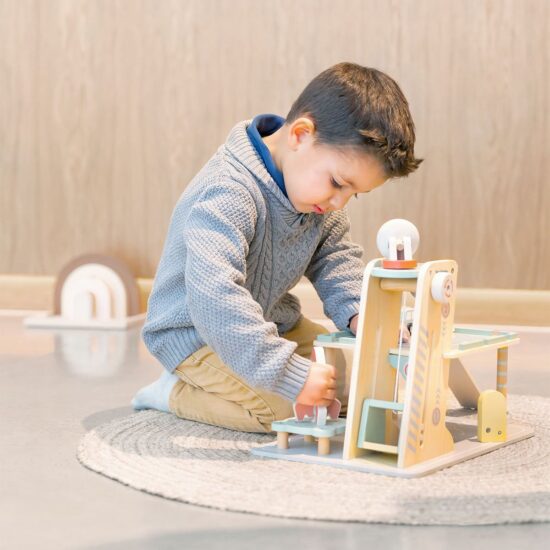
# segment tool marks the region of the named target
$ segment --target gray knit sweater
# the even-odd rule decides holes
[[[324,305],[324,312],[340,330],[346,328],[351,317],[358,312],[363,268],[361,247],[350,242],[348,216],[344,210],[323,215],[299,213],[276,185],[248,137],[246,128],[250,121],[244,121],[234,127],[223,145],[188,185],[175,207],[149,301],[143,339],[150,352],[171,372],[186,358],[203,346],[209,345],[229,367],[251,385],[271,390],[293,401],[300,392],[307,377],[310,361],[294,353],[297,344],[279,336],[294,326],[301,317],[299,300],[288,292],[304,275],[311,280]]]

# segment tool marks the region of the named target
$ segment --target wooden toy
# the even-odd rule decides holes
[[[129,268],[119,259],[102,255],[83,255],[69,262],[60,273],[56,281],[53,312],[40,316],[27,317],[24,321],[25,326],[33,328],[79,328],[102,329],[125,329],[143,322],[146,314],[140,313],[139,302],[139,293],[136,281]]]
[[[353,349],[350,391],[344,433],[332,435],[330,455],[323,456],[312,451],[302,438],[296,437],[288,449],[270,444],[255,448],[252,452],[258,455],[320,464],[403,477],[421,476],[532,436],[534,431],[528,426],[511,423],[502,431],[502,404],[495,404],[495,397],[482,398],[484,424],[503,433],[504,439],[482,442],[476,437],[477,421],[473,412],[471,421],[458,422],[447,416],[447,399],[451,391],[464,408],[476,409],[480,395],[479,389],[460,360],[463,356],[491,349],[497,350],[497,387],[504,399],[507,373],[507,348],[520,340],[512,332],[457,328],[453,327],[458,266],[454,260],[429,261],[411,268],[395,262],[409,262],[418,244],[418,233],[400,219],[395,225],[386,223],[376,239],[381,252],[390,256],[370,261],[364,272],[357,336],[345,331],[319,336],[314,344],[316,349]],[[415,295],[410,344],[406,347],[397,336],[405,320],[405,295],[411,291]]]
[[[478,427],[477,434],[479,442],[497,442],[506,441],[506,424],[507,422],[506,399],[504,395],[498,391],[492,390],[486,390],[481,393],[478,402]]]

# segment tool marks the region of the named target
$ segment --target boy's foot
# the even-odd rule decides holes
[[[171,391],[174,386],[179,379],[176,375],[169,373],[165,370],[158,380],[147,386],[139,390],[132,400],[131,404],[135,410],[150,409],[154,409],[165,412],[170,412],[169,407],[169,399]]]

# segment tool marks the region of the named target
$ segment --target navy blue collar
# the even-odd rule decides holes
[[[285,119],[279,116],[271,114],[263,114],[255,117],[247,128],[247,133],[251,141],[264,163],[268,172],[272,177],[287,199],[288,197],[286,190],[283,174],[276,166],[269,150],[265,143],[263,142],[262,137],[269,136],[279,129],[285,123]]]

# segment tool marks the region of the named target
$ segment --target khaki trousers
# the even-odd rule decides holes
[[[204,346],[181,363],[174,372],[180,379],[172,390],[169,402],[170,411],[182,418],[246,432],[270,432],[272,421],[282,420],[293,416],[292,403],[281,396],[263,389],[250,386],[221,361],[217,354],[208,346]],[[329,333],[326,328],[303,317],[293,329],[281,336],[295,342],[299,345],[294,353],[310,358],[315,337],[322,333]]]

